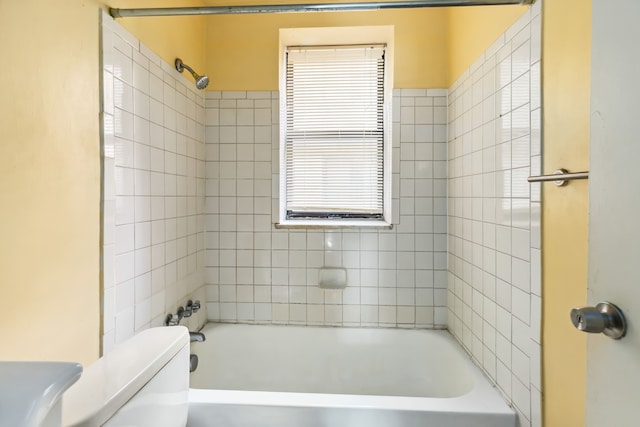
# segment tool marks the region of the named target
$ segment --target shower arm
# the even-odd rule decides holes
[[[181,72],[180,68],[186,69],[196,80],[199,76],[191,67],[185,64],[181,61],[180,60],[179,67],[176,62],[176,69]]]
[[[168,16],[210,15],[277,13],[316,12],[361,11],[373,10],[419,8],[438,7],[471,6],[506,5],[532,5],[537,0],[417,0],[413,1],[398,1],[339,3],[293,4],[254,5],[240,6],[216,6],[161,8],[148,8],[128,9],[110,8],[109,13],[114,18],[137,17]]]

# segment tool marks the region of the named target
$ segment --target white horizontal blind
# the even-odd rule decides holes
[[[303,218],[381,218],[383,214],[384,190],[384,129],[383,116],[384,94],[384,45],[313,47],[287,48],[285,165],[286,169],[286,219]]]

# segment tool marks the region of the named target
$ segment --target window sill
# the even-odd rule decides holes
[[[393,224],[382,221],[352,221],[346,222],[329,220],[331,221],[324,221],[320,220],[316,221],[290,221],[282,223],[275,223],[274,226],[277,229],[356,229],[393,229]]]

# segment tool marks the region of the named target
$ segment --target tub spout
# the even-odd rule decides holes
[[[199,332],[189,332],[190,338],[190,342],[204,342],[205,340],[205,336],[203,333]]]

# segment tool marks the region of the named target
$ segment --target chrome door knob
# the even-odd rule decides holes
[[[576,328],[581,331],[591,333],[602,333],[611,338],[616,339],[620,339],[625,335],[627,326],[624,316],[621,310],[613,304],[606,302],[602,302],[593,307],[583,307],[573,308],[570,313],[571,321]]]

